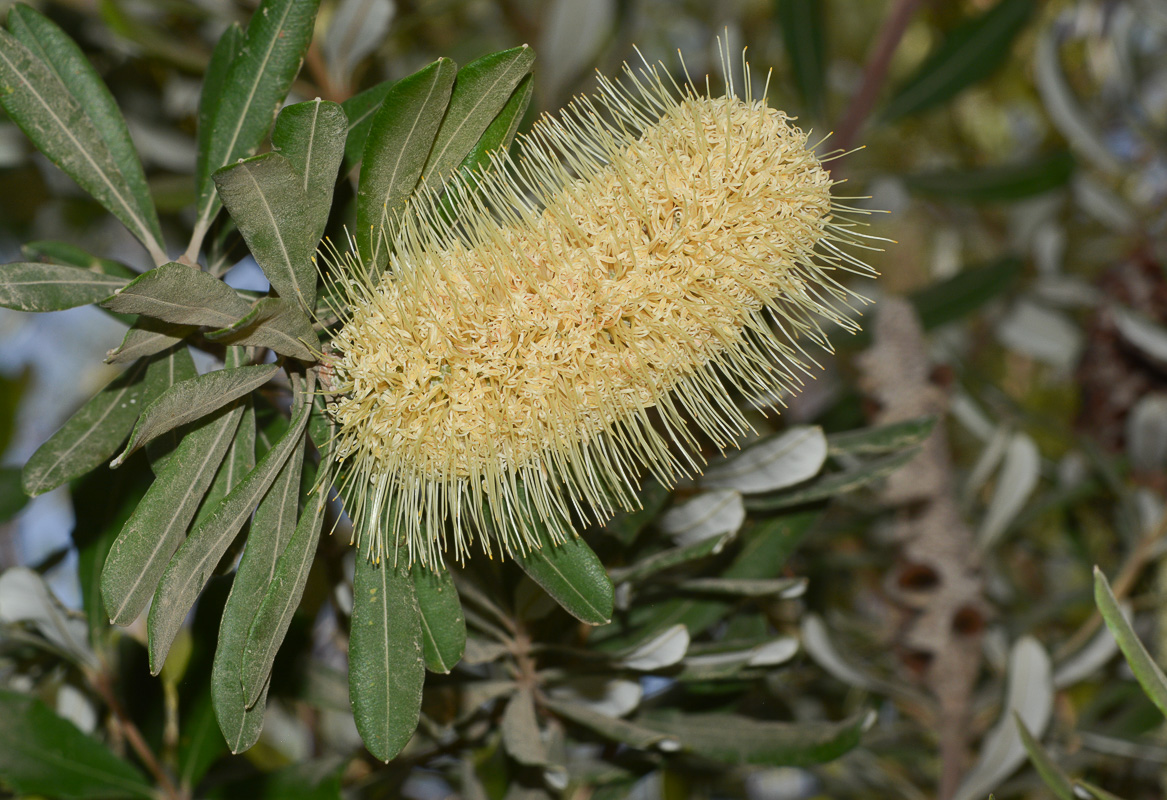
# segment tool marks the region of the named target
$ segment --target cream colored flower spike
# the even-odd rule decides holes
[[[558,119],[545,116],[519,144],[517,159],[498,155],[485,175],[446,186],[461,214],[455,231],[440,221],[442,204],[433,192],[414,199],[400,222],[387,280],[371,277],[351,252],[332,265],[332,278],[348,297],[349,308],[330,348],[337,395],[329,407],[337,425],[334,469],[360,544],[375,555],[439,566],[452,536],[454,558],[464,559],[477,530],[483,550],[516,553],[540,546],[539,524],[557,541],[573,534],[572,518],[606,520],[618,509],[635,508],[640,474],[647,470],[665,485],[701,468],[697,431],[724,449],[750,429],[730,393],[777,402],[808,374],[807,342],[830,351],[820,320],[855,329],[843,311],[852,295],[831,276],[838,268],[869,275],[870,269],[838,246],[858,240],[829,194],[833,182],[802,131],[746,88],[745,96],[710,97],[665,83],[656,67],[647,67],[617,83],[602,78],[599,96],[576,100]]]

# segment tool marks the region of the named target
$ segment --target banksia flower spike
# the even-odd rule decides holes
[[[856,328],[845,311],[853,293],[835,279],[840,270],[869,275],[872,271],[844,248],[862,240],[831,195],[832,180],[804,133],[752,91],[747,68],[743,94],[735,93],[729,65],[725,97],[678,85],[648,64],[616,81],[601,78],[599,95],[574,101],[559,118],[543,117],[519,144],[517,156],[496,155],[485,174],[447,183],[444,197],[428,191],[414,198],[400,219],[385,221],[396,231],[387,274],[375,276],[354,253],[333,254],[328,277],[348,300],[327,357],[335,394],[329,408],[337,426],[334,473],[361,545],[373,554],[439,566],[452,538],[454,558],[463,560],[477,531],[485,551],[523,552],[541,546],[540,527],[556,542],[573,534],[573,520],[605,520],[618,509],[636,508],[640,475],[647,472],[666,485],[701,469],[699,435],[726,449],[751,428],[731,396],[736,390],[762,407],[798,387],[815,362],[807,346],[831,350],[821,321]],[[448,224],[451,203],[459,218]]]

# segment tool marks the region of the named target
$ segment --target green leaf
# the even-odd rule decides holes
[[[286,634],[303,594],[313,562],[316,551],[326,506],[317,496],[310,494],[305,500],[302,515],[289,542],[280,555],[275,567],[272,580],[263,596],[248,633],[240,675],[245,697],[252,698],[251,702],[259,703],[261,677],[270,674],[278,649]]]
[[[1077,800],[1071,781],[1064,771],[1054,762],[1042,746],[1033,736],[1018,713],[1014,710],[1013,717],[1022,743],[1040,777],[1047,787],[1060,800]]]
[[[357,728],[369,752],[386,763],[393,759],[410,740],[419,720],[425,671],[420,614],[412,580],[404,567],[395,568],[386,561],[376,565],[359,553],[356,562],[349,653],[350,666],[349,683],[350,700]]]
[[[449,673],[462,657],[466,642],[466,625],[456,587],[448,570],[431,570],[415,567],[411,571],[421,617],[425,661],[428,669],[435,673]]]
[[[925,330],[930,330],[964,317],[1007,291],[1022,271],[1023,262],[1016,257],[1008,256],[984,265],[967,268],[948,279],[935,283],[915,292],[909,297]]]
[[[5,721],[0,727],[0,782],[22,795],[39,795],[66,800],[100,800],[106,798],[142,798],[149,800],[155,796],[153,787],[136,768],[116,756],[98,741],[84,734],[71,723],[56,715],[40,701],[27,695],[0,689],[0,718]]]
[[[157,320],[150,317],[139,317],[135,323],[128,329],[121,344],[108,352],[105,359],[106,363],[115,364],[129,363],[139,358],[150,356],[168,349],[179,343],[196,330],[196,326],[186,325],[177,325]]]
[[[848,455],[866,456],[898,451],[922,444],[931,434],[936,425],[937,417],[927,416],[904,421],[828,435],[827,439],[830,456]]]
[[[199,244],[219,206],[218,196],[209,178],[214,171],[241,158],[252,156],[262,142],[300,67],[313,33],[316,14],[320,0],[263,0],[255,12],[222,80],[221,93],[214,107],[206,144],[206,172],[200,174],[195,232],[192,243]],[[223,60],[231,53],[225,44]]]
[[[308,238],[314,250],[324,233],[330,213],[338,172],[344,153],[348,121],[340,104],[318,99],[285,107],[278,115],[272,135],[273,145],[289,160],[299,176],[306,203],[300,211],[301,225],[306,225]],[[315,291],[307,301],[307,307],[312,308],[315,301]]]
[[[209,274],[177,262],[171,262],[145,273],[119,290],[102,304],[106,308],[124,313],[141,314],[176,324],[203,325],[219,328],[228,326],[249,312],[250,306],[233,289]]]
[[[361,258],[371,271],[379,271],[387,261],[388,254],[381,240],[383,219],[393,223],[416,187],[447,108],[457,69],[450,59],[440,59],[416,73],[393,84],[387,92],[371,125],[363,154],[357,199],[357,221],[355,238]],[[385,233],[391,242],[391,231]]]
[[[167,354],[154,359],[147,374],[147,397],[143,399],[143,406],[148,408],[151,402],[180,382],[196,377],[199,374],[189,350],[186,346],[176,346]],[[181,432],[176,430],[172,430],[155,439],[147,445],[146,452],[151,468],[156,474],[164,468],[166,462],[178,446]]]
[[[874,721],[874,712],[867,711],[837,723],[812,722],[792,723],[761,721],[733,714],[672,714],[646,715],[635,720],[638,724],[665,734],[678,741],[683,749],[726,764],[749,764],[769,766],[806,766],[831,761],[850,751],[859,744],[861,735]]]
[[[300,479],[303,468],[304,443],[302,437],[299,445],[284,464],[257,508],[244,551],[221,620],[212,673],[212,696],[217,719],[233,754],[250,748],[258,739],[262,728],[266,692],[270,676],[270,661],[256,680],[253,695],[247,682],[241,682],[241,675],[248,662],[245,648],[257,609],[274,577],[277,563],[295,530]]]
[[[519,83],[502,109],[486,129],[470,151],[466,155],[459,169],[464,173],[476,171],[490,163],[490,153],[497,150],[506,150],[511,144],[526,111],[533,93],[534,82],[532,75],[527,75]]]
[[[16,516],[24,507],[30,499],[21,486],[21,469],[14,467],[0,467],[0,523],[7,522]]]
[[[211,185],[211,174],[219,165],[211,166],[211,139],[216,115],[226,89],[227,74],[232,64],[239,55],[243,46],[244,32],[238,23],[232,22],[224,30],[213,50],[203,80],[197,119],[197,137],[196,186],[199,191]]]
[[[8,33],[0,30],[0,104],[43,154],[120,220],[147,248],[156,262],[165,261],[165,255],[151,227],[158,224],[140,209],[131,189],[90,118],[49,66]]]
[[[535,57],[534,51],[526,45],[491,54],[476,60],[458,70],[445,115],[435,137],[427,160],[421,174],[421,182],[436,189],[447,181],[473,148],[493,121],[507,105],[520,82],[530,73]]]
[[[272,152],[240,161],[216,171],[213,176],[221,199],[242,234],[257,262],[275,290],[284,298],[311,308],[315,300],[317,275],[312,259],[318,240],[311,238],[312,231],[304,217],[310,201],[302,189],[302,180],[288,159],[279,153]]]
[[[256,301],[250,312],[232,325],[206,334],[208,340],[241,345],[266,347],[280,354],[311,363],[318,360],[310,347],[319,347],[319,338],[310,320],[297,305],[281,297],[267,297]]]
[[[650,478],[645,480],[638,495],[641,508],[628,512],[617,512],[604,526],[605,532],[611,535],[624,545],[629,546],[636,542],[641,532],[658,518],[671,496],[671,492],[655,480]]]
[[[128,283],[126,279],[74,267],[35,262],[17,262],[0,265],[0,306],[18,311],[35,312],[57,311],[102,301]]]
[[[882,112],[882,120],[889,122],[941,105],[966,88],[990,76],[1009,58],[1012,42],[1025,27],[1036,7],[1034,0],[1000,0],[992,9],[954,29],[897,90]]]
[[[137,211],[156,244],[163,241],[162,232],[141,161],[132,141],[124,118],[113,96],[76,43],[54,23],[27,5],[17,3],[8,14],[8,27],[12,34],[54,73],[85,113],[108,150],[110,157],[128,188]]]
[[[263,364],[218,370],[182,381],[172,386],[146,407],[138,421],[123,452],[117,457],[111,466],[118,466],[135,450],[160,435],[200,419],[229,403],[248,394],[268,381],[280,368],[274,364]]]
[[[805,108],[818,119],[824,118],[826,106],[826,24],[824,2],[820,0],[777,0],[777,20],[782,34],[795,84]]]
[[[111,621],[120,625],[129,625],[138,617],[154,592],[170,559],[180,544],[232,442],[244,411],[242,404],[208,419],[185,436],[121,531],[107,557],[101,578],[102,595]]]
[[[232,440],[230,448],[221,463],[210,486],[207,490],[191,524],[192,527],[197,527],[208,517],[244,476],[254,468],[256,459],[257,429],[253,395],[243,401],[243,416]]]
[[[109,615],[103,600],[101,584],[103,570],[114,542],[139,505],[150,486],[153,476],[144,460],[139,460],[116,472],[106,469],[96,470],[74,485],[71,492],[74,508],[86,510],[78,514],[71,538],[78,551],[78,575],[84,611],[89,626],[91,643],[96,644],[109,629]]]
[[[1121,610],[1106,578],[1099,568],[1094,569],[1094,590],[1095,602],[1106,625],[1113,635],[1145,694],[1163,714],[1167,717],[1167,678],[1152,658],[1136,635]]]
[[[660,745],[668,749],[675,749],[677,740],[671,735],[622,719],[604,714],[582,705],[559,701],[552,698],[544,698],[543,705],[556,714],[600,735],[606,739],[628,745],[641,750]]]
[[[749,497],[744,500],[747,510],[763,510],[770,511],[787,509],[810,503],[822,501],[853,491],[890,475],[917,456],[917,448],[907,450],[876,459],[853,468],[839,472],[821,475],[806,486],[790,491]]]
[[[35,497],[89,471],[111,457],[128,435],[145,403],[147,360],[141,360],[112,381],[85,404],[30,457],[23,470],[23,484],[25,492]]]
[[[271,485],[303,434],[310,404],[304,404],[297,413],[287,433],[231,491],[203,523],[193,529],[168,564],[154,598],[148,618],[149,650],[152,675],[158,673],[185,617],[222,556]]]
[[[384,81],[345,100],[342,104],[342,108],[348,120],[344,148],[344,170],[346,174],[352,171],[362,159],[365,146],[375,116],[384,98],[393,85],[393,81]]]
[[[21,246],[21,253],[26,259],[76,267],[97,273],[131,279],[139,274],[121,262],[110,259],[96,257],[76,246],[66,242],[47,240],[27,242]]]
[[[1048,192],[1066,185],[1072,178],[1076,161],[1068,151],[1058,151],[1026,162],[966,171],[943,171],[902,176],[904,184],[912,193],[949,202],[962,202],[976,204],[1005,203],[1018,201]]]
[[[575,537],[558,544],[553,541],[544,524],[528,515],[527,523],[541,542],[541,549],[530,549],[526,554],[514,553],[514,559],[527,575],[538,584],[567,611],[581,621],[593,625],[602,625],[610,622],[614,606],[614,587],[598,557],[581,538]]]
[[[683,581],[678,587],[685,591],[706,594],[714,594],[735,597],[763,597],[786,594],[792,592],[801,592],[805,587],[805,580],[797,578],[694,578]]]
[[[177,758],[177,776],[182,787],[186,789],[184,796],[194,797],[192,790],[211,766],[226,750],[225,741],[218,728],[209,692],[203,691],[181,717]]]
[[[1123,800],[1119,796],[1092,784],[1084,780],[1079,779],[1074,781],[1075,788],[1080,789],[1096,800]]]
[[[614,583],[629,581],[637,582],[679,565],[702,559],[721,552],[728,542],[732,540],[735,534],[709,537],[688,545],[663,550],[646,557],[626,567],[609,569],[609,574]]]

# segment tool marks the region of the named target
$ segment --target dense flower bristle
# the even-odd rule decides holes
[[[828,274],[836,268],[869,271],[835,243],[853,238],[836,219],[829,174],[788,117],[751,96],[706,97],[689,88],[670,91],[652,68],[624,84],[603,81],[600,97],[576,101],[560,119],[543,118],[520,144],[518,160],[499,156],[485,176],[445,187],[461,215],[455,229],[442,222],[442,200],[429,192],[414,200],[399,223],[387,279],[378,280],[350,253],[333,266],[333,277],[347,293],[350,306],[331,345],[337,395],[329,408],[339,428],[334,449],[343,468],[341,488],[358,537],[374,555],[404,547],[409,560],[436,567],[447,549],[447,521],[452,521],[455,558],[463,559],[476,527],[488,554],[494,537],[507,553],[540,545],[533,524],[545,525],[556,540],[572,533],[571,516],[599,519],[635,506],[639,474],[646,469],[667,485],[700,466],[693,426],[723,449],[750,429],[728,389],[775,400],[798,385],[810,362],[804,341],[830,349],[818,323],[823,318],[854,327],[838,309],[849,293]]]

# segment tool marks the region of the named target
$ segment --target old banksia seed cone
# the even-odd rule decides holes
[[[452,533],[454,558],[463,559],[476,531],[484,549],[514,553],[540,546],[540,526],[556,541],[573,534],[572,519],[606,519],[617,509],[635,508],[639,475],[646,471],[666,485],[701,467],[697,431],[721,448],[750,429],[731,396],[732,390],[768,404],[799,385],[813,360],[805,345],[830,348],[819,324],[825,319],[853,329],[843,311],[852,293],[833,278],[839,269],[868,274],[870,269],[840,247],[859,238],[831,195],[832,180],[800,129],[752,93],[747,75],[743,97],[734,92],[732,77],[723,98],[666,83],[657,67],[615,82],[602,79],[599,96],[575,101],[559,118],[542,118],[519,144],[517,158],[498,155],[485,175],[447,183],[445,202],[432,192],[414,199],[398,221],[386,279],[371,274],[353,253],[334,260],[329,275],[349,300],[328,359],[333,375],[334,471],[359,541],[371,554],[440,566]],[[451,198],[460,215],[456,227],[443,222]]]

